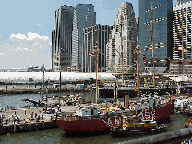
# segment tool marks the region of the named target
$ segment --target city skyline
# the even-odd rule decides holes
[[[36,0],[32,1],[20,0],[16,1],[6,0],[2,0],[0,3],[0,15],[2,20],[0,24],[0,69],[5,68],[21,68],[29,66],[37,66],[41,67],[44,63],[46,68],[51,68],[52,62],[51,54],[52,50],[52,31],[55,27],[55,10],[59,7],[63,5],[74,6],[78,4],[91,4],[95,7],[96,17],[96,23],[99,24],[110,25],[111,27],[114,23],[114,21],[121,1],[115,1],[99,0],[95,2],[91,1],[86,1],[54,0],[55,1],[49,0],[38,1]],[[126,1],[131,3],[132,3],[137,18],[138,16],[138,1],[131,0]],[[173,5],[175,5],[177,1],[173,0]],[[126,0],[122,0],[121,3],[125,2]]]

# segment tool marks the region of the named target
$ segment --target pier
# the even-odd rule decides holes
[[[55,120],[55,113],[50,113],[49,110],[44,110],[44,108],[42,107],[21,108],[16,110],[17,109],[9,109],[8,106],[6,110],[1,110],[0,115],[0,134],[6,134],[24,132],[28,132],[41,130],[48,129],[58,128],[58,126]],[[66,113],[69,111],[74,111],[76,107],[72,106],[61,106],[60,108],[62,113]]]
[[[43,93],[43,92],[42,88],[13,88],[9,89],[0,89],[0,95],[7,94],[34,94]],[[73,89],[73,90],[65,88],[63,88],[62,87],[61,92],[86,92],[91,90],[88,89]],[[58,93],[59,91],[59,89],[57,88],[47,88],[47,93]],[[45,87],[44,93],[46,93],[46,89]]]

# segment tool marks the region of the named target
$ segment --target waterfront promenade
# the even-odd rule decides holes
[[[33,107],[14,109],[9,109],[9,107],[2,109],[0,113],[0,117],[1,121],[0,126],[0,134],[5,134],[21,132],[28,131],[35,131],[40,130],[53,128],[57,128],[58,127],[56,122],[54,113],[50,113],[49,109],[46,110],[44,107]],[[64,113],[69,111],[73,112],[75,110],[75,106],[62,106],[59,108],[62,113]],[[57,113],[58,112],[58,108],[57,107],[50,109],[53,110]]]

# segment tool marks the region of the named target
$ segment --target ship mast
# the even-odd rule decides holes
[[[61,91],[61,49],[63,48],[60,48],[60,71],[59,84],[59,98],[58,96],[59,105],[60,107],[60,103]]]
[[[139,56],[141,53],[139,50],[139,46],[137,49],[136,47],[135,54],[137,57],[137,89],[138,95],[137,93],[138,97],[138,101],[139,103],[140,92],[139,87],[140,87],[139,83],[140,83],[139,77],[140,79],[139,70],[140,72],[139,68],[140,64],[139,66]]]
[[[153,33],[153,13],[152,0],[151,1],[151,33],[152,47],[152,60],[153,68],[152,72],[153,76],[153,83],[154,89],[156,87],[155,84],[155,66],[154,59],[155,61],[154,52],[154,46]]]
[[[44,101],[44,63],[43,65],[43,88],[42,97],[42,101]]]
[[[96,77],[96,94],[95,99],[96,97],[96,103],[98,103],[98,82],[97,78],[98,74],[98,54],[99,50],[97,44],[97,42],[96,42],[93,50],[95,55],[95,59],[96,57],[95,61],[95,65]]]

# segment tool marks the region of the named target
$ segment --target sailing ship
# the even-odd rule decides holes
[[[92,132],[97,133],[100,131],[108,131],[113,127],[115,127],[123,124],[123,110],[115,111],[109,114],[108,112],[105,113],[101,111],[101,109],[96,106],[81,106],[73,115],[68,117],[57,119],[56,118],[57,125],[67,133],[65,134],[77,133],[88,132],[88,133]],[[138,90],[137,88],[138,96],[138,101],[132,102],[133,103],[128,103],[128,108],[130,109],[125,108],[125,111],[130,111],[131,109],[133,113],[137,116],[141,116],[143,120],[153,120],[158,121],[166,119],[170,117],[173,112],[173,106],[174,108],[173,100],[170,96],[166,97],[154,96],[155,95],[147,96],[146,96],[141,99],[140,100],[139,86],[138,84]],[[98,62],[97,57],[98,50],[97,46],[95,46],[94,51],[95,56],[96,60],[95,59],[96,65],[96,104],[98,101],[98,89],[97,78]],[[124,78],[123,71],[122,73],[122,78]],[[138,70],[138,78],[139,76],[139,68]]]
[[[86,133],[91,134],[89,133],[97,134],[100,132],[104,132],[109,131],[112,126],[116,126],[121,125],[123,120],[122,119],[121,109],[113,108],[110,110],[108,110],[107,105],[106,103],[106,107],[104,109],[100,108],[98,104],[97,105],[98,95],[98,83],[97,79],[98,63],[98,56],[97,54],[99,50],[97,46],[97,44],[95,44],[94,48],[94,52],[96,60],[95,59],[96,65],[96,96],[95,101],[96,99],[96,104],[86,105],[79,105],[76,110],[76,112],[71,115],[71,116],[59,118],[56,119],[58,126],[66,132],[66,135],[70,135],[73,133],[79,133],[77,134],[84,133],[82,134]]]
[[[139,83],[139,57],[140,53],[139,48],[136,48],[135,54],[137,57],[137,83],[138,101],[135,106],[135,111],[138,113],[135,115],[140,116],[142,116],[142,119],[149,119],[157,121],[161,121],[169,118],[174,112],[174,101],[171,95],[173,93],[167,93],[167,95],[166,96],[152,95],[148,97],[145,97],[143,98],[147,100],[147,103],[145,104],[146,103],[142,101],[143,103],[141,104],[140,96]],[[151,35],[152,41],[152,61],[153,69],[152,74],[153,84],[153,88],[156,89],[155,78],[155,62],[154,51],[153,32],[153,15],[152,0],[151,1],[151,14],[152,18],[151,27],[151,31],[152,37]],[[146,104],[148,104],[148,108],[146,108]]]

